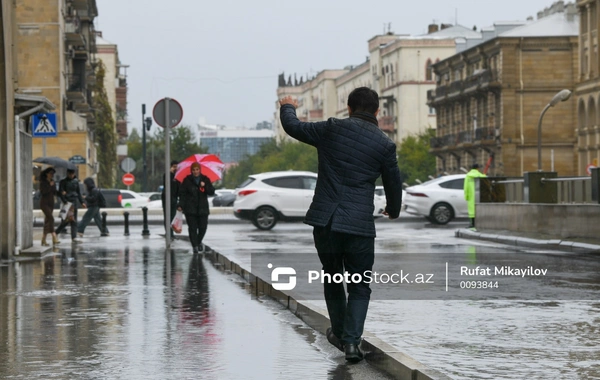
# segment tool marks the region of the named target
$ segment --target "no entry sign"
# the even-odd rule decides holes
[[[135,179],[134,175],[130,173],[127,173],[123,175],[122,180],[123,184],[127,186],[130,186],[134,184],[135,180]]]

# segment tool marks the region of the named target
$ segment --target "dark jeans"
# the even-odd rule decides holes
[[[68,219],[63,220],[60,224],[56,230],[56,234],[60,234],[65,229],[67,225],[70,225],[71,235],[72,239],[75,239],[77,236],[77,216],[78,208],[75,202],[73,205],[73,221],[69,221]]]
[[[108,227],[105,232],[102,229],[102,223],[100,215],[100,207],[96,206],[92,206],[87,208],[86,212],[79,223],[77,229],[79,233],[84,233],[85,229],[92,219],[96,222],[95,223],[102,234],[104,233],[108,233]]]
[[[368,283],[364,282],[364,272],[372,270],[374,259],[374,238],[342,233],[331,231],[331,225],[324,227],[314,227],[313,234],[316,248],[325,273],[333,275],[337,273],[343,274],[345,269],[349,274],[360,273],[363,277],[363,282],[356,284],[351,283],[347,284],[348,294],[348,300],[342,283],[324,283],[324,293],[333,333],[345,344],[359,344],[363,331],[369,303],[371,290]]]
[[[199,247],[206,233],[208,221],[208,215],[195,215],[185,214],[186,221],[188,228],[190,240],[192,247]]]

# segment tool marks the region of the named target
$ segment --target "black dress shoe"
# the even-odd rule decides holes
[[[360,362],[364,357],[358,345],[354,344],[345,344],[344,347],[345,355],[345,359],[350,362],[355,363]]]
[[[337,338],[330,327],[326,331],[327,340],[333,345],[341,351],[343,352],[344,350],[343,344],[341,342],[338,337]]]

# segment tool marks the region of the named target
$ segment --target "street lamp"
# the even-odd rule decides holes
[[[563,89],[555,95],[549,103],[545,107],[541,113],[538,124],[538,139],[537,143],[538,153],[538,172],[542,172],[541,148],[541,129],[542,121],[543,117],[547,110],[562,101],[565,101],[569,99],[571,94],[571,91],[567,89]]]
[[[146,150],[146,130],[149,131],[152,124],[152,117],[145,117],[145,113],[146,109],[145,104],[142,104],[142,148],[143,173],[142,192],[146,192],[147,178]]]

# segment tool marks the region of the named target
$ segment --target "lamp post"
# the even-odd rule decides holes
[[[549,103],[545,107],[541,113],[538,124],[538,139],[537,143],[538,155],[538,172],[542,171],[541,146],[541,131],[542,121],[543,117],[547,110],[562,101],[565,101],[569,99],[571,94],[571,91],[567,89],[563,89],[555,95]]]
[[[147,182],[147,174],[146,151],[146,130],[149,131],[152,124],[152,117],[145,117],[145,113],[146,109],[145,104],[142,104],[142,151],[143,171],[142,192],[146,192]]]

